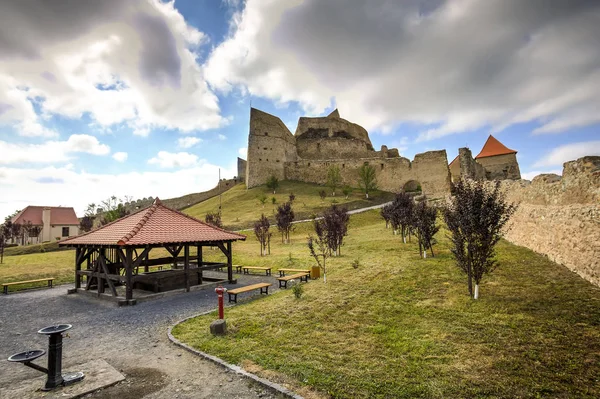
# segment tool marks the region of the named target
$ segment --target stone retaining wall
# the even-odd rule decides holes
[[[519,204],[519,208],[509,223],[505,238],[515,244],[524,246],[547,256],[552,260],[565,266],[589,281],[600,286],[600,157],[585,157],[565,163],[562,177],[555,175],[539,175],[531,183],[525,180],[502,182],[502,187],[507,194],[508,200]]]

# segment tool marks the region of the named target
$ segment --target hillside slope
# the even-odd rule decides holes
[[[264,186],[247,189],[244,184],[240,184],[223,193],[221,197],[222,220],[225,228],[232,229],[250,228],[254,221],[258,220],[263,213],[273,222],[277,206],[289,200],[289,196],[292,192],[296,197],[293,204],[296,220],[305,219],[320,213],[334,203],[345,206],[350,210],[376,205],[393,199],[394,194],[385,192],[377,191],[369,194],[369,200],[358,190],[353,190],[346,200],[340,189],[335,197],[331,197],[331,190],[326,187],[314,184],[288,181],[282,181],[275,195]],[[184,212],[203,221],[207,212],[217,212],[219,208],[219,195],[185,209]],[[267,201],[265,205],[261,205],[258,199],[261,195],[267,195]],[[320,190],[325,190],[328,195],[326,199],[322,201],[319,195]],[[271,204],[273,196],[276,200],[276,205]]]
[[[224,337],[212,337],[208,326],[216,317],[215,313],[183,322],[173,330],[175,336],[194,347],[293,388],[306,398],[600,398],[600,290],[567,269],[527,249],[502,241],[498,246],[499,267],[482,281],[480,300],[469,299],[465,275],[458,269],[449,249],[448,231],[444,226],[436,236],[435,258],[420,259],[415,241],[405,244],[387,228],[376,210],[352,216],[341,257],[328,258],[327,284],[322,279],[302,284],[304,295],[298,300],[290,288],[282,291],[225,309],[229,333]],[[234,264],[272,266],[274,276],[278,267],[307,268],[315,263],[308,250],[305,240],[312,228],[309,223],[296,226],[290,244],[283,244],[276,232],[271,245],[271,255],[260,257],[258,244],[252,233],[246,241],[234,244]]]

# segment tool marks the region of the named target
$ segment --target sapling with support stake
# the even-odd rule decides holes
[[[312,256],[314,257],[318,265],[323,271],[323,280],[326,284],[326,260],[329,255],[329,249],[327,243],[327,232],[324,227],[323,223],[319,220],[314,220],[314,226],[316,237],[310,236],[308,238],[308,247]]]

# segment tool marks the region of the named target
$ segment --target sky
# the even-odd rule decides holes
[[[527,180],[540,173],[561,173],[564,162],[600,152],[600,2],[569,0],[409,0],[405,1],[381,0],[246,0],[109,0],[97,1],[59,0],[1,1],[0,6],[0,219],[28,205],[73,206],[80,217],[88,203],[98,203],[110,196],[139,198],[154,197],[168,198],[211,189],[221,177],[236,176],[237,156],[246,157],[250,106],[278,116],[294,133],[299,116],[324,116],[338,107],[341,117],[366,127],[376,150],[384,144],[410,159],[424,151],[446,149],[450,162],[465,145],[477,154],[490,133],[517,153],[522,175]]]

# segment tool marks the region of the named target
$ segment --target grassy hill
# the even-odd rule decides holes
[[[366,200],[364,194],[355,188],[346,200],[339,188],[336,197],[331,197],[331,190],[326,187],[314,184],[288,181],[282,181],[275,195],[264,186],[247,189],[245,185],[239,184],[222,194],[222,220],[225,227],[231,229],[249,228],[263,213],[273,222],[277,206],[287,201],[291,192],[296,196],[293,208],[296,216],[296,220],[305,219],[321,212],[335,202],[350,209],[356,209],[370,206],[389,201],[393,199],[394,194],[380,191],[370,193],[369,200]],[[203,221],[207,212],[217,212],[219,207],[219,197],[216,196],[182,211]],[[267,196],[267,202],[263,207],[257,198],[263,194]],[[329,194],[323,202],[318,194],[323,189]],[[271,198],[276,197],[276,205],[272,205]]]
[[[404,244],[387,229],[376,210],[353,216],[341,257],[330,259],[327,285],[321,279],[304,284],[304,296],[298,300],[289,289],[225,310],[230,334],[225,337],[212,337],[208,327],[215,314],[189,320],[173,329],[175,336],[188,344],[259,374],[292,387],[307,398],[333,397],[338,398],[514,398],[519,397],[600,398],[600,290],[570,271],[527,249],[502,241],[498,247],[499,268],[482,282],[480,300],[468,297],[466,278],[454,263],[448,248],[447,229],[437,233],[436,258],[420,259],[416,243]],[[314,264],[305,245],[310,224],[297,225],[291,244],[285,245],[274,239],[271,256],[259,257],[259,245],[252,235],[246,242],[234,244],[234,264],[305,267]],[[357,258],[361,265],[356,270],[351,264]]]

